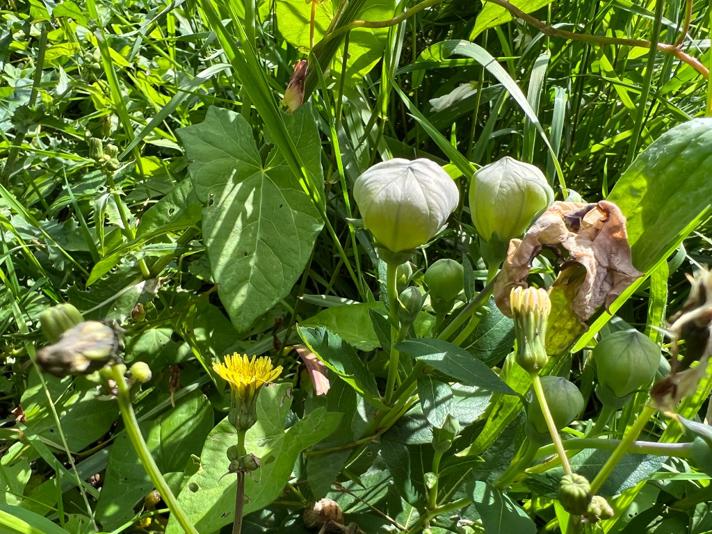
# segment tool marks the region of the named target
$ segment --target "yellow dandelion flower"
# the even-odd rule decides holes
[[[246,429],[254,425],[256,418],[256,410],[255,403],[259,389],[264,385],[272,382],[278,378],[282,371],[282,366],[274,367],[270,358],[254,356],[250,359],[247,355],[234,354],[225,356],[224,361],[213,364],[213,370],[228,383],[231,389],[232,407],[230,417],[231,422],[239,429]]]

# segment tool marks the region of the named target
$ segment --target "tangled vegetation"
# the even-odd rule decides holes
[[[2,345],[0,452],[0,532],[31,534],[166,532],[475,533],[712,533],[712,428],[710,424],[712,296],[710,222],[712,196],[712,85],[709,78],[712,5],[694,0],[482,0],[169,0],[6,0],[0,8],[0,330]]]

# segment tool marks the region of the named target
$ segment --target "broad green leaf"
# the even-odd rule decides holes
[[[195,393],[178,404],[176,408],[142,426],[142,431],[149,449],[162,473],[182,472],[191,454],[198,454],[207,435],[213,425],[213,417],[211,405],[202,393]],[[113,529],[118,527],[134,515],[133,507],[154,487],[133,449],[127,435],[123,432],[113,443],[110,450],[105,479],[96,508],[97,520],[107,529]]]
[[[473,29],[470,35],[470,40],[474,40],[478,35],[487,29],[492,28],[512,20],[512,16],[509,11],[505,8],[496,4],[483,0],[483,7],[478,15]],[[531,13],[551,3],[554,0],[511,0],[510,3],[525,13]]]
[[[315,327],[322,326],[341,337],[345,341],[358,350],[367,351],[373,350],[381,345],[368,311],[374,309],[384,311],[384,306],[380,303],[370,304],[366,303],[358,303],[349,305],[330,307],[319,312],[315,315],[301,322],[302,327]]]
[[[416,339],[403,341],[396,347],[401,351],[411,355],[440,372],[465,385],[474,386],[490,391],[511,394],[515,394],[492,370],[465,350],[455,345],[439,339]]]
[[[380,406],[381,402],[376,383],[372,373],[368,369],[355,350],[334,333],[323,327],[313,328],[298,326],[297,330],[303,342],[327,367],[331,371],[375,405]]]
[[[310,46],[310,29],[313,6],[315,15],[314,42],[316,44],[324,37],[339,3],[332,0],[315,0],[311,1],[299,0],[278,0],[275,4],[275,11],[277,19],[277,26],[281,35],[293,46],[307,52]],[[389,28],[355,28],[350,31],[347,64],[347,79],[351,82],[344,85],[346,91],[353,83],[368,73],[383,56]],[[367,0],[354,18],[359,20],[380,21],[390,19],[394,14],[395,4],[394,0]],[[331,70],[340,75],[342,70],[344,48],[342,44],[335,55],[331,65]]]
[[[247,433],[246,442],[247,452],[258,456],[262,462],[260,468],[245,477],[245,494],[250,497],[245,501],[245,514],[262,509],[279,496],[290,477],[299,453],[330,435],[338,426],[342,414],[330,412],[319,407],[284,431],[285,419],[290,408],[291,400],[290,385],[280,384],[262,388],[258,400],[258,421]],[[187,482],[177,499],[198,531],[206,534],[214,532],[233,522],[236,485],[235,476],[228,473],[227,448],[236,443],[236,430],[225,417],[209,434],[202,450],[199,469]],[[182,530],[172,517],[166,530],[167,534],[180,534]]]
[[[23,456],[22,452],[25,448],[24,443],[18,442],[6,449],[0,459],[0,503],[13,505],[17,505],[21,504],[23,494],[32,472],[28,455]]]
[[[712,167],[712,118],[698,118],[675,127],[661,136],[642,152],[616,183],[607,199],[617,204],[627,218],[627,229],[634,265],[641,271],[647,271],[663,258],[669,256],[686,234],[689,224],[705,213],[709,213],[712,200],[712,182],[709,178]]]
[[[274,149],[263,164],[248,123],[242,116],[230,111],[211,107],[202,123],[180,130],[179,134],[191,162],[190,169],[198,197],[207,204],[203,212],[203,235],[219,295],[238,331],[246,331],[254,321],[287,295],[308,261],[314,241],[322,226],[318,212],[281,156]],[[306,161],[318,161],[319,139],[311,116],[306,110],[292,117],[300,135],[294,137]]]
[[[68,531],[60,527],[48,519],[40,515],[25,509],[21,507],[0,503],[0,531],[9,534],[68,534]]]
[[[95,385],[80,379],[74,380],[68,377],[61,379],[45,374],[45,381],[59,416],[63,431],[71,451],[75,452],[80,451],[103,436],[118,417],[118,410],[114,401],[100,400],[100,394]],[[27,388],[22,394],[21,403],[24,409],[27,431],[38,435],[61,448],[61,440],[49,407],[47,397],[36,374],[33,370],[29,376]]]
[[[483,316],[477,325],[470,344],[465,349],[487,365],[497,365],[512,351],[514,340],[513,321],[502,313],[491,298],[487,305],[481,309]]]
[[[451,407],[453,395],[451,388],[447,383],[438,380],[429,375],[425,375],[417,380],[417,387],[420,403],[424,414],[430,424],[437,428],[442,427],[451,411]]]
[[[196,196],[192,180],[186,179],[177,184],[170,192],[142,215],[137,231],[137,238],[155,232],[168,233],[195,224],[200,220],[202,207]]]
[[[500,533],[535,534],[537,530],[535,523],[509,496],[481,481],[476,481],[473,493],[473,500],[484,526],[485,532]]]

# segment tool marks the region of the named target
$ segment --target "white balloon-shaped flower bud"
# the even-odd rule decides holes
[[[400,158],[396,158],[375,165],[366,170],[355,182],[354,195],[363,219],[364,225],[374,236],[379,245],[394,253],[413,249],[428,242],[442,227],[459,202],[459,191],[450,176],[437,164],[427,159],[408,160]]]
[[[553,202],[554,193],[542,172],[533,165],[519,161],[507,156],[480,169],[474,174],[469,193],[469,204],[474,225],[481,238],[488,242],[493,240],[506,243],[513,238],[520,237],[528,228],[534,219]]]

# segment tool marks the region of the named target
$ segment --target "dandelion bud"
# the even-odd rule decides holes
[[[424,279],[429,288],[432,308],[438,313],[446,313],[451,310],[455,300],[464,287],[464,270],[462,265],[457,261],[450,259],[440,259],[432,264],[425,273]]]
[[[547,291],[541,288],[529,288],[515,287],[510,294],[510,305],[515,327],[515,334],[517,342],[516,362],[530,373],[536,374],[547,363],[548,359],[545,344],[548,317],[551,310],[551,303]]]
[[[447,219],[457,206],[459,201],[459,191],[450,176],[437,164],[427,159],[417,159],[412,161],[400,158],[395,158],[372,166],[358,177],[354,186],[354,197],[362,215],[364,225],[373,235],[378,244],[388,252],[395,253],[409,251],[428,242],[444,225]]]
[[[660,348],[646,336],[634,329],[616,332],[607,336],[601,340],[591,353],[595,364],[599,383],[596,392],[602,403],[618,408],[624,404],[633,393],[649,386],[656,374],[660,361]]]
[[[573,473],[573,474],[563,476],[560,482],[559,491],[559,499],[565,510],[573,514],[581,515],[587,511],[590,502],[592,498],[589,481],[584,476]]]
[[[40,350],[37,355],[38,362],[44,371],[59,377],[70,375],[88,374],[103,367],[112,360],[116,358],[116,352],[118,348],[118,341],[115,331],[110,327],[100,322],[94,321],[84,321],[65,331],[57,342]]]
[[[46,309],[40,313],[39,318],[41,328],[45,336],[50,343],[55,343],[65,331],[81,323],[84,319],[81,313],[72,304],[64,303]]]
[[[584,400],[578,388],[571,382],[563,377],[553,376],[542,376],[541,381],[547,403],[557,429],[563,428],[576,418],[584,409]],[[546,422],[538,402],[534,401],[529,404],[527,412],[527,432],[531,440],[538,443],[548,440],[550,436]]]

